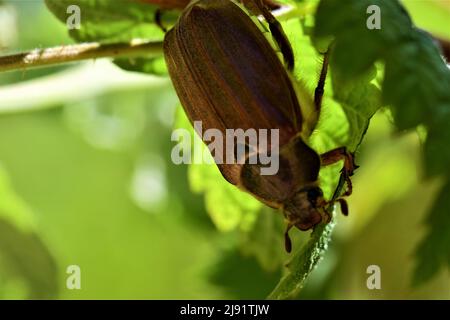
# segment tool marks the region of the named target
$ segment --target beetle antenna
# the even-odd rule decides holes
[[[293,226],[292,224],[288,224],[286,230],[284,234],[285,244],[285,249],[287,253],[290,253],[292,250],[292,242],[289,236],[289,231]]]

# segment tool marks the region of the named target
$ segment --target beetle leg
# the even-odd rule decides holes
[[[343,198],[340,198],[335,201],[339,202],[342,214],[345,216],[348,216],[349,212],[348,205],[347,201]]]
[[[163,12],[161,8],[160,10],[159,8],[155,11],[154,18],[155,24],[164,32],[162,33],[167,33],[168,30],[167,29],[164,25],[162,21],[162,16]]]
[[[268,7],[268,1],[262,0],[252,0],[256,6],[259,12],[261,13],[268,24],[273,37],[277,44],[283,56],[288,70],[291,71],[294,69],[294,56],[292,48],[290,43],[279,21],[273,15]],[[244,3],[247,1],[243,1]]]
[[[346,147],[339,147],[341,148],[334,149],[325,153],[321,155],[321,165],[325,166],[333,164],[341,160],[344,160],[344,165],[341,171],[343,177],[347,183],[347,189],[343,196],[349,196],[352,192],[352,183],[350,177],[354,174],[354,170],[356,170],[359,166],[356,165],[354,161],[354,155],[347,150]]]
[[[324,57],[322,66],[319,79],[314,95],[314,103],[317,115],[317,120],[319,116],[321,109],[322,101],[324,93],[324,88],[328,71],[330,49],[329,49],[324,53]]]
[[[304,121],[305,127],[304,131],[309,137],[313,131],[314,131],[320,117],[321,110],[325,84],[328,71],[330,48],[323,55],[323,61],[318,82],[314,92],[314,98],[313,105],[309,108],[309,112],[306,112],[305,115],[306,116]]]

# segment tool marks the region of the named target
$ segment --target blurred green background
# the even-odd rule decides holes
[[[169,156],[173,145],[170,139],[178,102],[168,79],[123,72],[108,61],[100,60],[69,66],[0,74],[0,298],[119,299],[216,299],[265,298],[277,283],[281,274],[280,268],[264,262],[242,243],[251,246],[239,230],[219,232],[208,215],[202,195],[191,192],[187,167],[173,165]],[[349,218],[339,217],[331,245],[320,266],[312,275],[299,298],[342,299],[450,299],[450,276],[447,269],[425,285],[412,289],[410,285],[414,248],[426,231],[422,223],[440,185],[439,181],[422,182],[420,168],[420,142],[417,134],[395,134],[388,115],[380,111],[374,118],[359,154],[358,162],[361,166],[354,178],[354,194],[349,198],[350,214]],[[42,1],[0,1],[0,54],[11,52],[71,43],[64,27],[48,11]],[[417,24],[449,39],[450,1],[410,0],[405,3]],[[382,290],[369,290],[366,285],[367,267],[372,264],[379,265],[382,273]],[[70,264],[81,267],[81,290],[70,290],[66,288],[67,268]],[[275,217],[267,223],[282,223],[281,215]]]

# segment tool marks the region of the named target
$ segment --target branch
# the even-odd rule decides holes
[[[147,42],[135,40],[130,42],[124,43],[101,44],[99,43],[85,43],[42,49],[38,49],[27,52],[0,57],[0,72],[4,72],[32,68],[79,61],[90,59],[107,58],[134,57],[142,56],[151,57],[159,56],[163,54],[162,47],[162,42]]]

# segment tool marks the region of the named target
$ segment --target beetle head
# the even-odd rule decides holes
[[[290,228],[294,226],[301,230],[309,230],[322,221],[324,214],[324,207],[326,203],[324,199],[322,190],[316,186],[304,188],[297,192],[289,199],[284,203],[283,210],[284,215],[288,223],[288,226],[285,235],[285,240],[286,250],[290,253],[292,247],[288,232]]]

